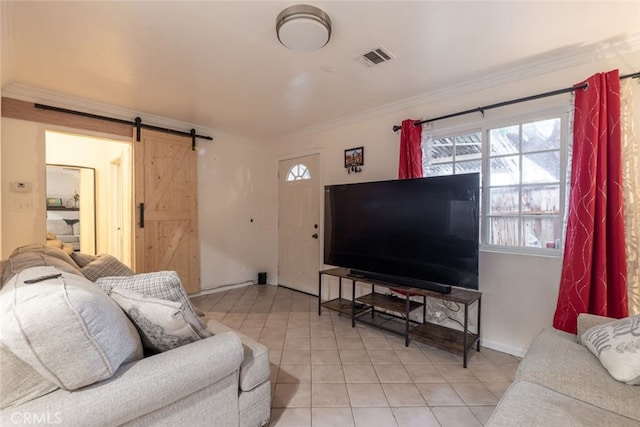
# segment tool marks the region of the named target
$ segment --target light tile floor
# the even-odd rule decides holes
[[[337,427],[481,426],[487,421],[499,399],[512,381],[520,359],[513,356],[485,348],[471,354],[467,369],[463,368],[460,356],[416,342],[405,348],[402,337],[363,325],[352,328],[350,319],[326,309],[318,317],[316,297],[281,287],[256,285],[192,298],[194,305],[204,311],[207,319],[215,319],[269,346],[271,363],[272,399],[271,426],[286,427],[324,426]]]

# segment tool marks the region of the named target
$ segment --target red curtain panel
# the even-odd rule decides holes
[[[422,125],[414,125],[415,120],[411,119],[407,119],[402,122],[401,131],[399,171],[398,174],[399,179],[416,178],[423,177],[422,162],[422,154],[421,141]]]
[[[626,265],[622,194],[620,104],[620,83],[618,69],[610,72],[597,74],[587,79],[588,88],[576,90],[575,97],[573,152],[567,230],[558,300],[553,322],[555,328],[576,334],[578,314],[583,312],[618,318],[627,316]]]

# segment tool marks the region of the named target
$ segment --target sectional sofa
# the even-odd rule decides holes
[[[45,245],[30,245],[18,249],[0,266],[2,282],[0,293],[0,425],[57,424],[68,426],[154,425],[233,426],[259,427],[269,423],[271,393],[269,355],[266,347],[212,320],[205,326],[190,304],[175,272],[161,272],[137,275],[112,257],[75,254],[73,258],[61,250]]]
[[[640,316],[615,321],[604,317],[582,314],[578,318],[578,334],[574,335],[552,329],[544,329],[530,347],[518,368],[515,380],[500,400],[487,425],[491,427],[535,426],[553,426],[572,427],[597,426],[640,427],[640,353]],[[616,344],[605,336],[608,332],[622,339]],[[593,343],[594,352],[587,348]],[[592,342],[584,342],[585,336]]]

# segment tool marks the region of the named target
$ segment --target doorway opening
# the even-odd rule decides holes
[[[95,254],[111,254],[128,266],[132,265],[133,206],[132,148],[130,142],[113,139],[54,131],[45,131],[46,149],[46,165],[63,165],[69,170],[76,168],[80,170],[92,169],[94,173],[94,188],[93,197],[87,190],[87,179],[79,188],[66,189],[54,181],[55,175],[47,174],[47,199],[58,201],[67,209],[47,211],[47,219],[68,219],[59,217],[62,210],[66,216],[71,214],[73,208],[78,209],[78,218],[69,218],[67,222],[72,223],[77,220],[82,225],[83,211],[94,205],[95,226],[93,226]],[[80,229],[86,234],[91,232],[91,227],[85,226]]]

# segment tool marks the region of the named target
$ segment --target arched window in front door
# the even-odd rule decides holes
[[[287,182],[299,180],[305,180],[312,179],[308,168],[303,164],[296,164],[290,168],[286,178]]]

